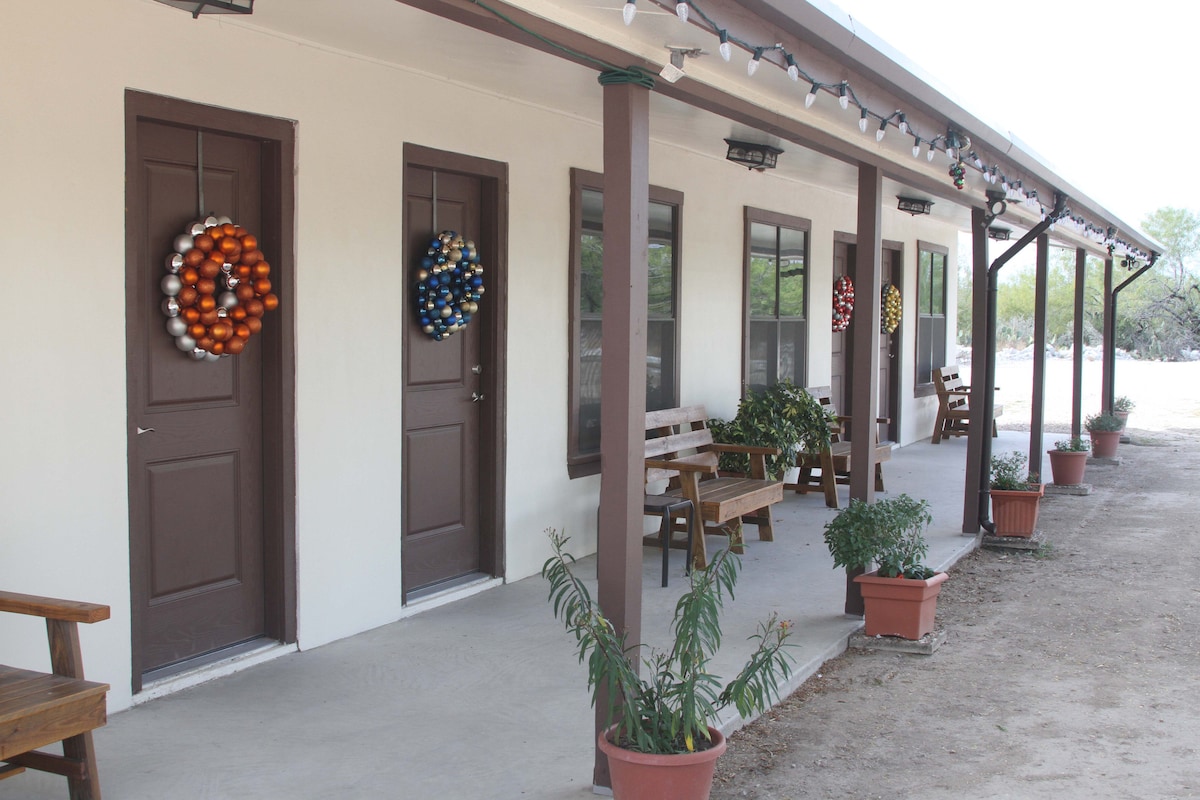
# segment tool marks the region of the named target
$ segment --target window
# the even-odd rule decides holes
[[[572,169],[573,229],[572,246],[571,355],[570,366],[568,467],[571,478],[599,473],[600,429],[600,384],[603,243],[602,236],[603,199],[601,174]],[[682,193],[650,186],[649,225],[647,365],[647,410],[654,410],[678,406],[678,336],[679,236]]]
[[[759,391],[786,379],[803,386],[805,377],[807,286],[807,241],[811,224],[808,220],[747,208],[746,212],[745,301],[745,322],[743,356],[743,381],[745,389]]]
[[[916,372],[915,383],[918,388],[924,386],[932,388],[932,371],[946,365],[947,328],[946,307],[946,277],[948,248],[925,242],[918,242],[919,257],[918,272],[918,310]]]

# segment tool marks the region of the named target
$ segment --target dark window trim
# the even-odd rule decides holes
[[[805,235],[805,270],[804,319],[806,327],[811,318],[811,259],[812,223],[810,219],[752,207],[745,205],[743,225],[742,324],[741,370],[740,377],[741,396],[745,398],[748,382],[750,324],[751,320],[750,307],[751,227],[754,223],[803,231]],[[800,386],[807,380],[808,352],[803,354],[804,374]],[[805,335],[806,344],[808,339],[806,328]]]
[[[926,316],[935,317],[939,316],[948,320],[947,307],[947,299],[949,275],[949,247],[922,240],[917,240],[916,275],[916,287],[915,291],[919,291],[921,283],[921,258],[923,251],[941,255],[945,258],[944,266],[945,274],[942,282],[943,300],[942,307],[944,312],[940,315],[931,314]],[[915,373],[916,367],[920,362],[920,352],[916,351],[914,365],[914,397],[928,397],[936,394],[936,388],[932,381],[921,382]],[[920,348],[921,342],[919,321],[922,316],[920,310],[922,297],[916,296],[915,312],[918,324],[914,329],[914,348]]]
[[[581,257],[580,238],[582,226],[582,212],[581,195],[583,190],[591,190],[603,193],[603,174],[573,167],[570,171],[570,208],[571,220],[570,233],[568,405],[567,469],[571,479],[600,473],[600,454],[581,454],[577,451],[580,404],[579,367],[579,348],[581,340],[582,317],[579,311],[581,295]],[[676,206],[672,247],[677,259],[672,288],[675,305],[673,318],[675,329],[673,354],[675,366],[672,390],[674,396],[678,399],[680,391],[681,322],[682,308],[680,293],[682,268],[681,247],[682,237],[684,194],[679,191],[651,185],[649,189],[649,199],[653,202]]]

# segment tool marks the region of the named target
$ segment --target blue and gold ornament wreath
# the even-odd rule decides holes
[[[455,231],[444,231],[432,239],[416,273],[416,305],[419,322],[424,333],[440,341],[464,328],[478,310],[478,303],[485,290],[483,283],[483,268],[474,242],[465,239]]]

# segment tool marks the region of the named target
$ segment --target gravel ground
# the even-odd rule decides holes
[[[938,601],[938,625],[948,631],[947,641],[932,657],[853,650],[830,662],[778,708],[731,737],[730,751],[720,760],[712,799],[884,798],[1200,798],[1200,603],[1197,507],[1191,496],[1200,473],[1200,431],[1131,429],[1132,443],[1120,445],[1120,466],[1089,465],[1085,479],[1095,487],[1090,497],[1045,497],[1039,524],[1049,543],[1036,555],[982,549],[954,567]]]

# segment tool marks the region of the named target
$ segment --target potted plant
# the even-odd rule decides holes
[[[1059,486],[1076,485],[1083,483],[1089,445],[1085,440],[1079,437],[1073,437],[1069,439],[1055,441],[1054,449],[1048,451],[1052,476],[1052,483]]]
[[[869,636],[893,636],[915,640],[932,631],[940,586],[947,578],[946,573],[936,573],[922,563],[928,549],[922,531],[931,521],[927,503],[902,494],[897,497],[868,504],[856,499],[825,527],[825,539],[836,561],[862,561],[868,548],[877,570],[854,577],[854,583],[861,589],[865,614],[864,633]]]
[[[760,391],[750,390],[739,403],[735,418],[730,421],[710,419],[708,424],[715,440],[727,443],[778,448],[781,454],[766,458],[767,478],[780,481],[786,471],[794,465],[798,447],[814,450],[830,442],[829,416],[814,397],[787,379]],[[719,465],[720,471],[745,475],[749,472],[749,458],[746,454],[722,453]]]
[[[929,520],[926,503],[902,494],[896,497],[877,501],[871,504],[855,499],[824,527],[824,540],[834,561],[834,567],[846,569],[846,592],[845,613],[860,616],[864,615],[865,607],[860,584],[855,579],[876,565],[881,565],[895,552],[896,542],[904,538],[908,532],[919,531]]]
[[[1101,413],[1088,416],[1085,420],[1085,427],[1088,431],[1091,439],[1093,457],[1100,458],[1111,458],[1116,456],[1121,433],[1124,426],[1120,418],[1110,413]]]
[[[553,529],[548,531],[554,554],[545,562],[541,573],[550,583],[549,601],[567,629],[576,639],[581,663],[586,663],[593,705],[600,685],[607,689],[609,726],[599,736],[598,745],[608,758],[614,798],[621,800],[702,800],[709,797],[715,760],[726,750],[724,736],[712,726],[720,710],[732,704],[743,717],[763,711],[779,693],[779,679],[790,675],[789,625],[772,614],[753,637],[758,643],[742,671],[722,689],[718,677],[707,670],[709,661],[721,642],[719,616],[726,594],[732,597],[740,565],[739,557],[727,548],[718,551],[707,568],[691,570],[689,587],[677,603],[671,627],[673,640],[670,650],[661,651],[627,643],[595,603],[585,585],[572,571],[573,557],[563,551],[568,538]],[[640,658],[645,677],[636,672],[634,658]]]
[[[993,456],[991,460],[990,494],[995,534],[999,536],[1030,538],[1035,530],[1040,508],[1040,501],[1044,493],[1044,486],[1037,482],[1037,476],[1023,473],[1028,458],[1017,450],[1009,454]]]
[[[1135,406],[1134,402],[1126,396],[1119,396],[1114,399],[1112,410],[1112,414],[1122,421],[1121,431],[1124,431],[1127,424],[1128,416]]]

